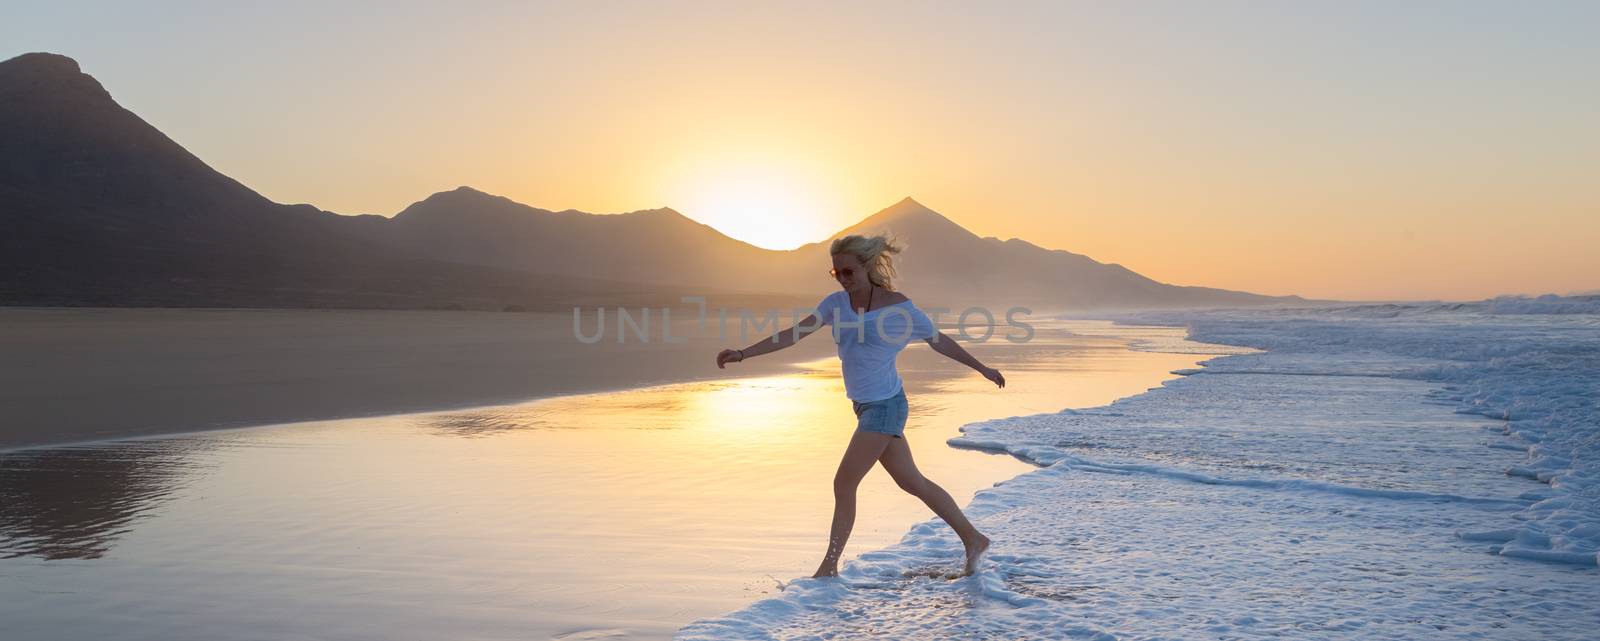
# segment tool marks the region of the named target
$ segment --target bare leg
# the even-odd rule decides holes
[[[856,491],[859,483],[877,460],[889,441],[898,440],[887,434],[857,431],[852,438],[842,459],[834,479],[835,506],[827,551],[814,577],[835,576],[838,572],[838,563],[854,524],[856,509]]]
[[[922,475],[915,465],[908,443],[903,439],[895,439],[882,452],[879,459],[901,489],[919,498],[954,530],[963,542],[966,558],[963,575],[969,575],[976,571],[976,566],[990,545],[990,539],[979,532],[959,508],[947,491]]]

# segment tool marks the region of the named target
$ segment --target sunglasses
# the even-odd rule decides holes
[[[830,269],[828,273],[832,278],[837,279],[841,277],[848,278],[852,278],[855,272],[854,268],[846,268],[842,269]]]

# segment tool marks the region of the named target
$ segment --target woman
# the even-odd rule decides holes
[[[718,367],[789,347],[826,324],[833,326],[846,390],[859,422],[834,478],[835,505],[829,546],[814,577],[837,576],[839,561],[855,520],[855,494],[859,483],[875,462],[881,462],[900,488],[921,500],[957,532],[965,547],[964,576],[974,573],[991,540],[976,530],[946,491],[919,473],[908,445],[903,437],[908,408],[903,385],[894,365],[898,354],[912,338],[925,340],[936,352],[967,365],[1002,388],[1006,382],[1000,372],[981,363],[950,338],[937,330],[927,316],[892,286],[895,273],[891,256],[902,249],[884,236],[849,235],[835,240],[830,247],[833,265],[829,273],[843,289],[822,299],[814,313],[778,335],[739,350],[724,349],[715,357]]]

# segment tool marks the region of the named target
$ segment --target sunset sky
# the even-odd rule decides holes
[[[308,202],[337,212],[392,214],[434,192],[467,185],[541,208],[611,213],[667,206],[753,244],[784,249],[817,240],[908,195],[975,232],[1081,253],[1171,283],[1343,299],[1464,298],[1600,289],[1600,3],[1125,3],[957,4],[571,3],[344,4],[58,3],[0,7],[0,57],[45,50],[73,57],[121,102],[216,168],[282,203]]]

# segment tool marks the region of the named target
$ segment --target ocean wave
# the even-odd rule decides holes
[[[1500,468],[1503,473],[1548,484],[1555,495],[1528,506],[1514,517],[1521,523],[1496,551],[1504,555],[1600,566],[1600,397],[1600,296],[1548,297],[1502,297],[1474,303],[1358,306],[1345,308],[1137,315],[1125,320],[1188,327],[1192,339],[1265,349],[1265,354],[1214,360],[1204,373],[1280,371],[1328,375],[1367,374],[1427,381],[1444,386],[1433,397],[1453,403],[1457,412],[1501,419],[1503,440],[1490,446],[1525,451],[1526,460]]]
[[[1600,329],[1600,297],[1502,298],[1470,304],[1373,305],[1342,308],[1150,313],[1127,317],[1125,322],[1187,327],[1193,340],[1253,349],[1208,361],[1151,391],[1099,408],[993,419],[966,425],[951,445],[1008,453],[1043,467],[977,494],[966,513],[996,539],[996,550],[976,577],[951,579],[962,549],[948,527],[936,519],[915,526],[900,543],[847,564],[840,579],[797,579],[780,595],[722,617],[698,621],[679,632],[683,639],[953,638],[1132,639],[1273,636],[1295,638],[1589,638],[1600,622],[1593,600],[1593,568],[1600,559]]]

